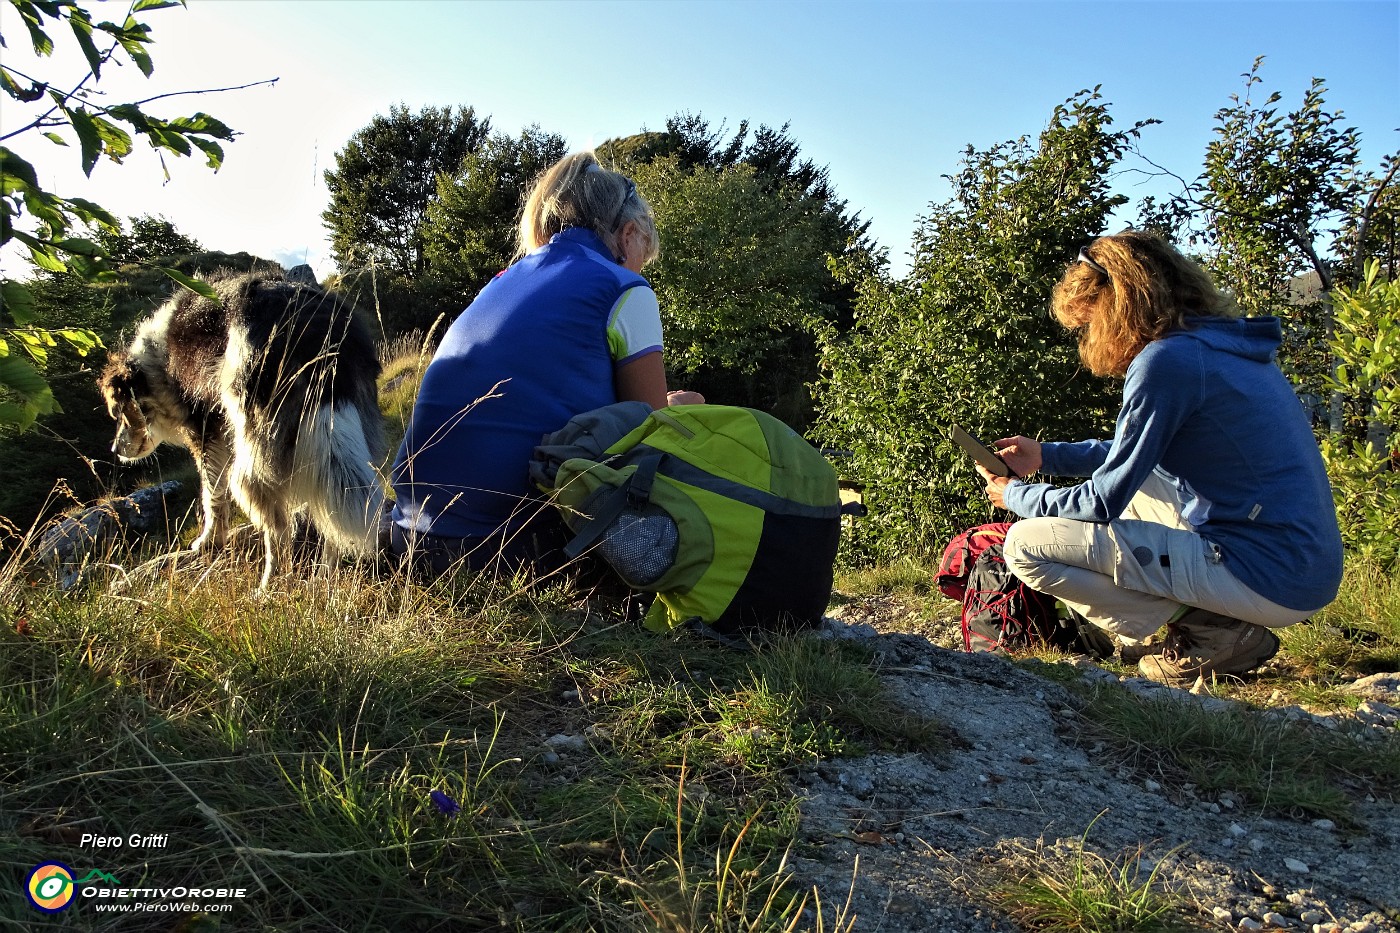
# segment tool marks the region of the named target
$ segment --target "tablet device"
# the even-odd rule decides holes
[[[1016,478],[1015,472],[994,452],[981,443],[958,425],[953,424],[950,432],[951,438],[957,443],[979,464],[996,476]]]

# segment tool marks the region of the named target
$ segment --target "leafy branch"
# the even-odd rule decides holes
[[[1180,193],[1170,196],[1160,216],[1172,218],[1174,227],[1186,226],[1192,219],[1204,219],[1215,239],[1233,240],[1236,236],[1265,241],[1263,252],[1295,251],[1320,278],[1325,293],[1334,289],[1334,265],[1323,259],[1316,246],[1319,235],[1340,232],[1334,227],[1348,216],[1358,221],[1355,237],[1333,243],[1337,263],[1359,275],[1368,222],[1377,202],[1394,179],[1399,152],[1382,159],[1383,176],[1375,178],[1358,169],[1360,136],[1355,128],[1341,126],[1342,112],[1325,110],[1323,78],[1314,78],[1297,110],[1282,116],[1275,106],[1282,96],[1274,91],[1261,103],[1254,102],[1253,91],[1263,81],[1259,74],[1264,58],[1259,56],[1245,75],[1246,92],[1231,96],[1232,105],[1217,112],[1216,138],[1207,148],[1206,171],[1191,183],[1138,154],[1157,174],[1172,177],[1181,185]],[[1368,187],[1372,192],[1363,207],[1362,200]]]
[[[105,66],[129,60],[148,79],[153,73],[151,29],[137,14],[184,5],[184,0],[134,0],[123,22],[96,21],[76,0],[8,0],[25,26],[34,54],[42,60],[52,55],[56,45],[49,31],[66,23],[89,69],[68,91],[0,62],[0,90],[19,107],[45,103],[41,113],[0,137],[2,143],[37,131],[54,145],[69,147],[69,140],[55,129],[67,128],[78,143],[81,168],[88,178],[101,157],[119,164],[133,151],[135,138],[143,138],[156,153],[167,181],[166,154],[185,157],[201,152],[208,167],[217,171],[225,159],[222,145],[237,134],[220,120],[202,112],[166,119],[142,109],[150,103],[188,94],[214,93],[275,83],[276,78],[236,87],[162,93],[136,101],[109,105],[93,100]],[[107,232],[120,231],[119,221],[99,203],[46,190],[31,162],[0,144],[0,249],[15,240],[38,269],[100,282],[111,277],[110,258],[98,241],[71,233],[76,225]],[[40,328],[33,296],[24,283],[0,279],[0,425],[27,429],[38,416],[61,411],[43,375],[49,349],[63,344],[83,356],[103,345],[99,336],[87,328]],[[172,269],[158,267],[181,286],[212,296],[210,288]],[[4,35],[0,35],[0,48],[8,48]]]

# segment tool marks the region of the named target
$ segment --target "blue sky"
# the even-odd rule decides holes
[[[872,232],[902,272],[917,216],[949,194],[942,176],[956,171],[962,151],[1041,130],[1055,105],[1082,88],[1100,85],[1119,127],[1150,117],[1164,122],[1143,132],[1143,154],[1187,178],[1196,176],[1217,109],[1228,105],[1255,57],[1265,54],[1264,89],[1282,91],[1284,108],[1297,105],[1313,76],[1327,78],[1327,102],[1363,133],[1363,156],[1372,167],[1400,143],[1400,0],[1356,2],[934,2],[862,2],[673,0],[458,2],[447,0],[189,0],[189,8],[151,12],[156,76],[144,83],[130,66],[103,79],[114,100],[278,78],[276,86],[152,105],[162,115],[205,109],[242,132],[217,175],[186,159],[172,165],[172,182],[164,183],[154,156],[138,151],[121,167],[101,163],[89,181],[76,171],[76,149],[58,149],[41,140],[14,144],[60,192],[94,199],[121,215],[162,214],[210,248],[251,252],[288,263],[311,262],[322,276],[332,271],[319,215],[328,201],[321,173],[352,134],[390,106],[469,105],[511,134],[530,124],[563,135],[574,150],[665,123],[677,111],[700,112],[713,122],[787,124],[806,155],[827,166],[839,194],[873,223]],[[2,27],[12,50],[24,42],[7,3]],[[1158,189],[1126,173],[1119,186],[1133,197]],[[101,3],[96,15],[119,18],[126,4]]]

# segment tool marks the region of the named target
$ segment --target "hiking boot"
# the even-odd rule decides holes
[[[1279,648],[1278,638],[1266,628],[1194,607],[1178,620],[1168,624],[1167,636],[1161,654],[1144,656],[1138,664],[1141,675],[1155,681],[1171,684],[1190,683],[1202,676],[1214,674],[1237,674],[1252,670],[1273,656]]]
[[[1144,657],[1161,654],[1164,648],[1163,639],[1153,634],[1139,641],[1131,641],[1121,636],[1116,639],[1118,644],[1121,661],[1125,664],[1136,664]]]

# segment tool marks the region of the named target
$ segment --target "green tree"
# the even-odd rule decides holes
[[[689,385],[716,401],[764,409],[803,430],[813,417],[809,385],[818,377],[815,331],[819,324],[844,329],[851,323],[856,290],[849,282],[833,273],[833,267],[883,265],[884,258],[867,239],[868,222],[849,212],[831,184],[828,170],[805,158],[787,128],[759,127],[753,134],[745,120],[733,134],[695,114],[680,114],[668,120],[667,129],[611,141],[598,148],[600,156],[633,173],[657,211],[663,247],[659,261],[646,271],[659,295],[667,328],[668,364]]]
[[[837,314],[823,294],[831,278],[824,243],[823,217],[814,202],[791,198],[765,184],[752,167],[742,164],[721,169],[698,166],[686,172],[673,155],[634,168],[633,176],[654,209],[662,239],[660,257],[645,272],[660,299],[672,381],[703,391],[712,401],[765,409],[799,428],[809,419],[807,384],[816,377],[815,331],[821,323],[833,324]]]
[[[751,135],[749,121],[743,120],[731,135],[723,124],[714,129],[703,115],[684,112],[670,117],[664,132],[646,132],[606,143],[598,149],[600,157],[624,164],[644,163],[672,155],[683,173],[702,168],[720,170],[747,164],[765,188],[781,190],[787,198],[815,204],[827,227],[824,245],[832,255],[842,255],[853,249],[871,250],[867,235],[870,223],[849,211],[831,183],[828,169],[801,155],[800,143],[790,135],[788,123],[776,128],[761,124]]]
[[[666,120],[665,132],[643,133],[610,141],[599,148],[599,154],[624,163],[646,163],[672,154],[680,170],[688,172],[701,168],[731,168],[747,164],[764,185],[781,189],[793,198],[815,200],[839,233],[836,238],[837,253],[850,241],[861,241],[869,229],[869,222],[847,211],[845,202],[838,197],[830,179],[830,171],[802,155],[802,148],[786,123],[778,128],[760,124],[750,137],[749,120],[739,120],[739,127],[731,134],[723,123],[716,128],[700,113],[682,112]]]
[[[1080,246],[1104,231],[1111,212],[1126,199],[1110,193],[1109,174],[1147,123],[1113,131],[1109,110],[1096,89],[1082,91],[1057,108],[1037,140],[1024,137],[978,151],[969,145],[948,201],[932,205],[915,233],[915,261],[908,279],[899,282],[862,272],[854,327],[848,334],[829,330],[822,342],[823,381],[818,385],[819,434],[829,445],[852,451],[847,473],[866,484],[871,514],[862,521],[858,550],[874,556],[931,555],[959,528],[990,519],[981,483],[966,458],[946,437],[950,424],[958,423],[989,440],[1017,432],[1060,438],[1100,436],[1110,428],[1115,395],[1110,385],[1081,369],[1074,340],[1048,314],[1049,293]]]
[[[149,79],[153,71],[150,28],[137,14],[179,5],[178,0],[135,0],[122,23],[93,20],[90,12],[72,0],[8,0],[24,27],[40,65],[56,48],[48,30],[66,24],[88,68],[77,82],[57,86],[55,80],[22,71],[8,54],[0,66],[0,88],[9,99],[0,148],[0,249],[15,240],[40,270],[96,279],[108,274],[107,258],[99,242],[72,233],[82,223],[113,231],[120,226],[111,213],[88,199],[47,191],[30,160],[11,147],[38,141],[65,147],[76,141],[82,170],[89,176],[101,157],[120,163],[132,152],[134,138],[144,138],[164,161],[164,155],[187,156],[198,150],[211,168],[219,168],[224,157],[220,141],[232,140],[233,130],[204,112],[165,120],[144,109],[167,94],[132,103],[110,103],[98,89],[104,67],[130,61]],[[38,416],[61,410],[43,374],[50,350],[64,344],[82,355],[101,345],[96,333],[84,328],[38,325],[34,298],[26,284],[0,279],[0,427],[28,428]],[[170,277],[199,291],[202,287],[175,270],[166,270]]]
[[[377,115],[368,125],[355,133],[335,158],[336,166],[323,172],[332,199],[321,217],[331,236],[332,252],[342,272],[372,264],[406,276],[422,275],[425,267],[425,228],[429,207],[437,195],[437,178],[442,173],[456,174],[464,158],[480,146],[489,134],[489,119],[478,119],[472,107],[425,107],[415,115],[403,104],[392,106],[389,116]]]
[[[1345,423],[1343,397],[1325,386],[1335,362],[1330,349],[1333,324],[1332,292],[1339,284],[1356,285],[1366,258],[1394,259],[1395,201],[1390,187],[1395,174],[1395,157],[1384,159],[1379,176],[1361,170],[1359,131],[1345,124],[1341,111],[1327,108],[1325,80],[1314,78],[1295,111],[1280,110],[1281,93],[1270,92],[1261,103],[1254,98],[1262,84],[1260,56],[1245,75],[1245,91],[1216,113],[1216,138],[1208,144],[1203,173],[1160,211],[1161,223],[1203,250],[1216,281],[1231,291],[1246,313],[1280,316],[1285,330],[1279,361],[1301,395],[1320,410],[1325,398],[1330,431],[1355,435],[1364,428]]]
[[[1263,61],[1260,57],[1246,76],[1245,96],[1231,95],[1232,105],[1217,112],[1217,138],[1208,144],[1199,202],[1205,211],[1201,219],[1213,232],[1218,250],[1213,262],[1215,271],[1234,286],[1236,297],[1245,308],[1271,313],[1284,309],[1288,281],[1307,270],[1317,276],[1324,291],[1331,291],[1334,271],[1319,252],[1318,242],[1337,236],[1361,193],[1363,181],[1359,168],[1359,131],[1342,125],[1342,113],[1326,110],[1324,80],[1314,78],[1298,109],[1285,115],[1278,112],[1279,92],[1270,93],[1264,103],[1256,104],[1252,97]]]
[[[1359,209],[1348,216],[1335,249],[1346,261],[1341,281],[1354,287],[1364,280],[1368,272],[1367,265],[1373,261],[1378,264],[1379,273],[1386,279],[1395,279],[1400,268],[1400,189],[1394,184],[1400,168],[1400,152],[1384,157],[1377,172],[1368,174],[1365,180]]]
[[[443,292],[470,298],[511,262],[516,250],[516,225],[523,202],[531,183],[552,164],[568,154],[565,139],[532,126],[525,128],[517,138],[501,132],[492,133],[475,152],[468,154],[455,172],[438,175],[436,199],[429,205],[424,237],[429,270]]]
[[[122,226],[112,229],[99,226],[94,233],[94,238],[110,260],[119,264],[145,261],[165,261],[202,252],[203,248],[199,242],[180,233],[172,222],[162,216],[141,215],[129,218],[131,225],[129,231]]]
[[[1218,280],[1230,288],[1247,313],[1279,315],[1287,324],[1280,359],[1295,386],[1308,397],[1324,398],[1322,382],[1330,369],[1331,292],[1334,282],[1332,265],[1319,253],[1319,244],[1336,237],[1361,191],[1358,132],[1341,124],[1341,115],[1325,109],[1323,81],[1315,77],[1299,108],[1285,116],[1276,109],[1282,94],[1271,92],[1262,104],[1255,104],[1251,95],[1259,83],[1260,57],[1246,76],[1246,95],[1232,95],[1232,105],[1217,113],[1217,138],[1208,145],[1199,201],[1215,247],[1211,267]],[[1317,288],[1296,290],[1291,285],[1306,272],[1315,276]]]

